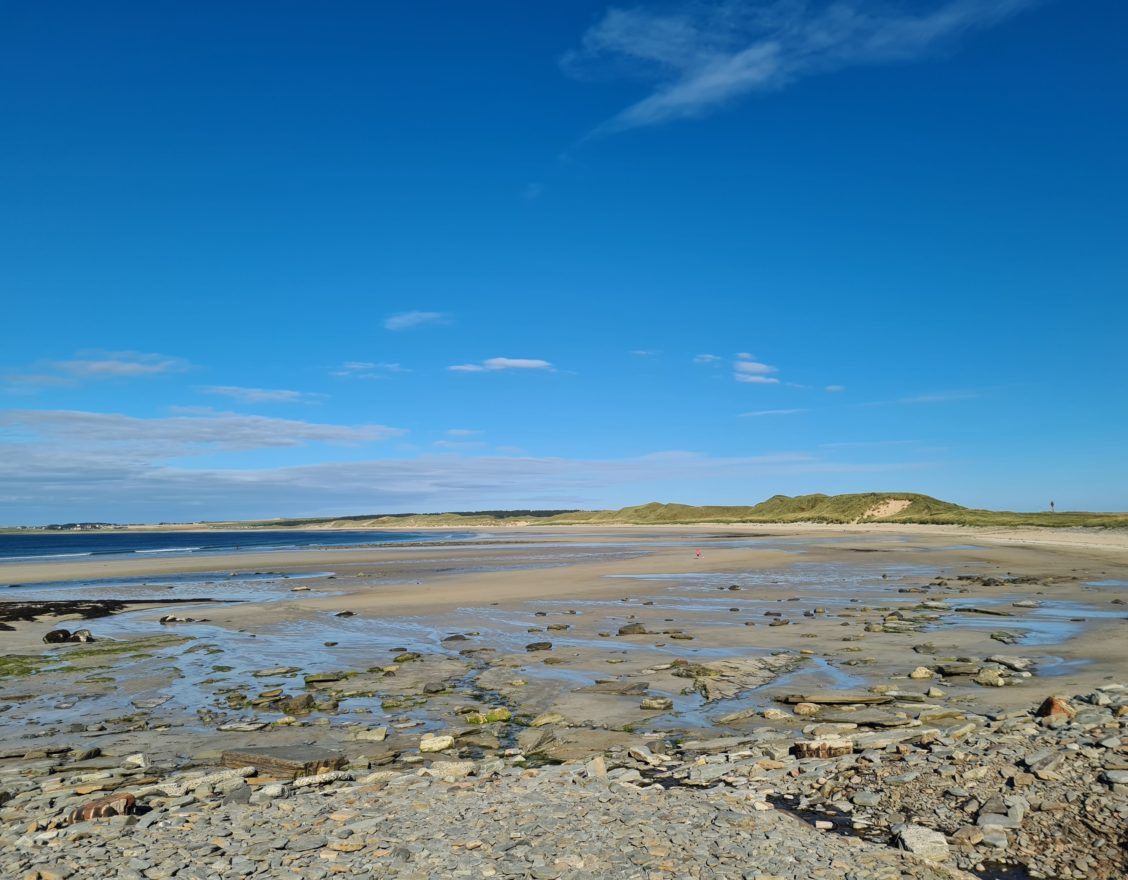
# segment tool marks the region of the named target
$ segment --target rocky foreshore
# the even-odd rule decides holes
[[[732,735],[697,739],[641,734],[561,764],[543,763],[570,732],[563,719],[549,717],[514,731],[513,746],[482,750],[483,727],[518,727],[504,713],[419,737],[413,748],[388,749],[375,728],[363,753],[352,757],[316,746],[230,750],[205,762],[155,760],[143,753],[105,754],[86,744],[0,756],[0,876],[27,880],[91,877],[146,878],[498,877],[569,878],[574,877],[826,878],[922,880],[965,877],[1021,877],[1003,866],[1021,866],[1030,877],[1111,880],[1128,875],[1128,685],[1112,684],[1072,698],[1052,697],[1024,711],[977,713],[912,700],[884,703],[880,711],[911,717],[911,724],[883,728],[874,707],[841,699],[764,712],[808,721],[800,730],[767,723]]]

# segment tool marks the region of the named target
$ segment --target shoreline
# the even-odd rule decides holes
[[[465,528],[468,535],[490,530],[522,538],[514,546],[579,541],[579,536],[601,539],[612,537],[635,538],[685,536],[701,540],[719,540],[764,537],[850,538],[877,535],[923,538],[966,538],[999,545],[1057,548],[1128,554],[1128,530],[1097,531],[1073,528],[1066,532],[1033,528],[908,525],[871,523],[846,525],[796,524],[780,525],[661,525],[629,526],[617,525],[544,527],[544,531],[515,530],[505,526]],[[0,579],[19,585],[49,582],[233,571],[282,570],[298,573],[315,569],[328,560],[347,565],[382,561],[385,553],[425,555],[427,551],[488,547],[511,542],[476,541],[418,542],[355,546],[327,546],[294,550],[255,550],[137,559],[124,556],[106,560],[90,559],[23,562],[16,558],[0,561]],[[439,527],[407,529],[401,531],[443,533],[461,530]],[[393,529],[356,530],[381,532]]]

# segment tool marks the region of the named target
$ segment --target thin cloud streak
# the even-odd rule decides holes
[[[520,358],[494,357],[479,363],[453,365],[448,367],[449,371],[470,373],[491,372],[510,370],[540,370],[553,371],[554,369],[551,363],[545,360]]]
[[[1039,0],[949,0],[919,11],[899,12],[866,0],[809,3],[784,0],[764,5],[727,0],[719,3],[687,5],[682,13],[662,14],[645,9],[612,7],[583,35],[580,47],[560,60],[564,71],[579,78],[625,75],[656,83],[652,93],[596,128],[589,138],[684,119],[702,117],[740,97],[753,93],[782,89],[806,77],[848,67],[904,62],[928,55],[965,34],[989,28],[1034,5]]]
[[[309,403],[323,399],[326,395],[285,389],[267,389],[236,386],[205,386],[200,389],[203,393],[227,397],[245,403]]]
[[[337,378],[376,379],[386,379],[389,374],[412,372],[398,363],[376,362],[347,361],[335,370],[330,371],[330,376]]]
[[[181,372],[189,368],[188,362],[180,358],[158,354],[133,351],[110,351],[93,350],[81,352],[72,360],[51,362],[51,366],[63,373],[81,379],[108,379],[147,376],[173,372]]]
[[[108,351],[92,349],[77,352],[72,359],[40,362],[32,367],[32,371],[7,373],[0,377],[8,391],[25,392],[54,387],[75,387],[87,382],[140,378],[187,371],[193,366],[181,357],[134,351]]]
[[[445,324],[450,323],[451,317],[448,313],[429,311],[409,311],[391,315],[384,320],[383,325],[387,330],[396,331],[401,331],[431,324]]]

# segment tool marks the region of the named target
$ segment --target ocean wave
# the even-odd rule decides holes
[[[72,558],[70,557],[84,557],[94,555],[92,552],[80,552],[78,553],[44,554],[36,555],[23,555],[8,557],[6,561],[21,561],[33,559]]]
[[[137,549],[132,552],[139,554],[175,552],[191,552],[203,549],[202,547],[172,547],[170,548],[148,549]]]

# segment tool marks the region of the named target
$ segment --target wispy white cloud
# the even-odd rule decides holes
[[[776,367],[754,360],[752,354],[745,352],[737,353],[736,359],[733,364],[734,378],[737,382],[751,384],[772,385],[779,384],[779,379],[769,375],[779,371]]]
[[[737,373],[733,375],[737,382],[752,384],[772,385],[779,384],[779,379],[766,376]]]
[[[89,350],[81,352],[72,360],[50,362],[51,366],[64,374],[80,379],[92,380],[136,377],[183,371],[189,368],[188,362],[180,358],[160,354],[131,351],[113,351]]]
[[[482,435],[484,431],[477,429],[451,428],[446,431],[446,435],[454,437],[469,437]]]
[[[11,392],[28,392],[55,387],[74,387],[87,382],[141,378],[186,371],[191,368],[191,364],[182,358],[166,355],[133,351],[108,351],[92,349],[78,352],[72,359],[39,362],[26,370],[0,373],[0,386]]]
[[[664,13],[642,8],[611,7],[582,37],[580,48],[563,56],[563,70],[581,78],[631,76],[653,84],[653,92],[595,129],[598,135],[705,115],[740,97],[757,92],[781,89],[806,77],[847,67],[910,61],[937,51],[962,35],[990,27],[1035,4],[1037,0],[929,0],[902,10],[874,0],[784,0],[753,4],[736,0],[686,3],[679,12]]]
[[[205,386],[200,389],[203,393],[227,397],[245,403],[307,403],[324,399],[325,395],[316,393],[282,389],[267,389],[236,386]]]
[[[734,363],[734,368],[737,372],[755,374],[768,374],[778,372],[777,368],[760,362],[747,360],[739,360]]]
[[[0,410],[0,441],[15,446],[26,444],[61,454],[83,454],[142,465],[157,461],[230,451],[304,446],[310,443],[357,445],[394,438],[405,434],[406,430],[380,425],[346,426],[217,411],[201,408],[190,408],[168,418],[140,418],[118,414],[65,410]]]
[[[453,451],[483,449],[488,445],[485,442],[472,440],[449,440],[441,439],[433,442],[432,446],[438,449]]]
[[[712,354],[700,354],[693,357],[693,362],[697,364],[718,364],[723,360],[720,356]]]
[[[650,349],[634,349],[629,353],[634,356],[643,358],[654,357],[662,353],[658,350]]]
[[[784,416],[806,412],[807,410],[800,408],[794,408],[792,409],[773,409],[748,412],[741,414],[742,417],[755,417],[778,416]]]
[[[388,374],[410,372],[407,368],[398,363],[354,361],[347,361],[336,369],[331,371],[330,375],[337,378],[378,379],[386,378]]]
[[[389,316],[384,320],[383,325],[386,330],[399,331],[431,324],[443,324],[450,323],[451,317],[448,313],[432,311],[408,311]]]
[[[477,363],[463,364],[449,366],[448,370],[458,372],[488,372],[508,370],[553,370],[552,364],[545,360],[516,358],[496,357]]]
[[[846,390],[845,386],[837,384],[833,384],[831,385],[827,385],[824,390],[827,392],[834,393],[844,392]]]

